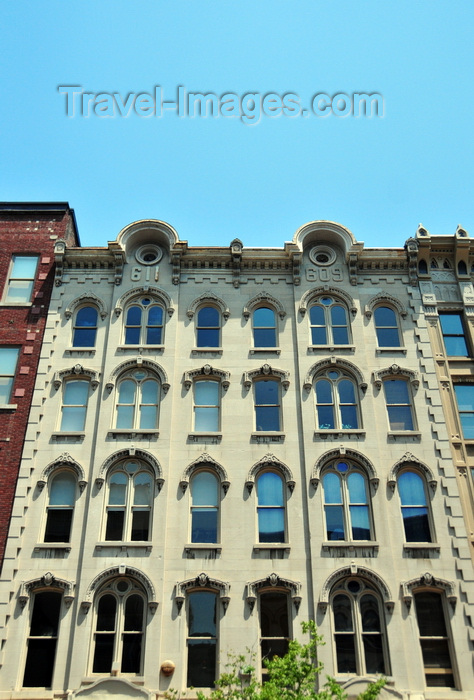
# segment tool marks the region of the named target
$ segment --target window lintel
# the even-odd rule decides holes
[[[395,602],[388,586],[384,580],[379,574],[364,566],[361,566],[353,562],[348,566],[344,567],[333,572],[326,580],[322,588],[318,606],[324,614],[328,605],[331,592],[340,580],[350,577],[359,577],[367,580],[371,582],[382,597],[386,609],[390,614],[393,610]]]
[[[411,452],[406,452],[392,467],[390,470],[387,481],[388,486],[394,491],[398,477],[401,471],[411,468],[420,473],[425,478],[434,494],[437,487],[437,480],[432,470],[423,462],[416,457]]]
[[[418,388],[420,381],[418,372],[410,369],[401,367],[396,364],[394,364],[389,367],[379,370],[373,372],[373,380],[377,389],[381,388],[384,380],[389,378],[393,379],[404,378],[410,381],[410,382],[415,389]]]
[[[208,453],[204,453],[191,463],[185,470],[182,476],[179,484],[184,494],[187,489],[193,475],[198,471],[207,469],[210,471],[215,472],[219,479],[225,495],[230,487],[230,482],[226,470],[214,459],[208,454]]]
[[[250,299],[243,308],[243,315],[246,320],[250,317],[251,313],[256,309],[264,305],[268,304],[273,310],[277,312],[280,319],[283,320],[286,315],[286,311],[280,301],[272,295],[264,291],[263,291]]]
[[[140,287],[132,289],[123,294],[117,302],[114,311],[115,316],[119,317],[127,304],[137,298],[144,295],[154,297],[156,302],[163,304],[165,310],[169,317],[173,316],[174,310],[173,303],[170,296],[163,290],[154,286],[145,285]]]
[[[273,378],[281,381],[282,386],[286,389],[288,388],[290,383],[289,378],[289,373],[290,372],[278,369],[265,363],[262,367],[245,372],[243,376],[244,382],[244,387],[249,390],[252,386],[252,382],[258,379]]]
[[[87,484],[85,472],[82,467],[77,461],[73,459],[69,453],[65,452],[46,466],[43,470],[37,484],[38,488],[42,490],[53,473],[62,469],[68,469],[73,471],[78,481],[81,494]]]
[[[358,467],[359,464],[367,473],[370,482],[375,489],[377,489],[380,481],[373,463],[361,453],[355,450],[339,447],[323,454],[316,462],[313,468],[310,480],[312,486],[317,489],[321,479],[321,473],[331,461],[337,459],[354,461]]]
[[[205,305],[215,306],[220,312],[226,321],[230,315],[230,310],[222,299],[212,292],[209,291],[202,294],[191,303],[186,312],[187,317],[191,320],[199,308]]]
[[[149,577],[142,571],[134,567],[121,563],[121,564],[107,568],[95,577],[89,585],[85,595],[81,603],[81,609],[86,615],[90,608],[94,595],[98,592],[104,583],[111,579],[119,577],[125,577],[133,579],[142,585],[148,598],[148,608],[153,613],[157,610],[158,604],[154,587]]]
[[[316,303],[319,297],[329,295],[335,296],[336,300],[346,305],[353,318],[357,313],[357,306],[356,306],[353,298],[346,292],[340,288],[327,285],[323,285],[309,290],[302,296],[299,307],[299,311],[302,317],[306,314],[308,308],[312,303]]]
[[[63,600],[68,608],[74,599],[74,595],[75,583],[67,580],[56,577],[51,572],[47,572],[42,576],[22,583],[19,594],[18,600],[22,608],[24,608],[31,594],[39,590],[53,590],[63,592]]]
[[[401,317],[405,318],[407,315],[407,310],[397,298],[387,293],[382,292],[374,296],[366,303],[364,311],[366,318],[370,319],[373,313],[378,306],[386,305],[393,308]]]
[[[175,588],[175,601],[179,612],[180,612],[187,594],[191,592],[202,590],[211,590],[218,593],[225,613],[230,601],[230,584],[221,580],[212,578],[203,572],[196,577],[192,578],[176,583]]]
[[[230,383],[230,372],[215,368],[206,363],[203,367],[187,371],[184,374],[184,385],[187,390],[191,388],[193,381],[199,378],[207,378],[219,380],[223,388],[227,390]]]
[[[264,470],[272,469],[278,471],[284,480],[291,493],[293,492],[296,483],[292,473],[288,466],[271,453],[268,453],[252,466],[248,474],[245,484],[249,494],[251,493],[257,477]]]
[[[401,583],[403,600],[408,609],[410,609],[413,598],[413,593],[416,592],[416,589],[423,588],[439,589],[445,593],[449,602],[454,610],[456,605],[457,599],[454,582],[436,577],[436,579],[431,573],[427,572],[420,576],[405,582]]]
[[[152,360],[138,356],[137,357],[128,359],[120,364],[112,371],[106,384],[106,389],[111,392],[119,378],[134,369],[138,369],[142,368],[147,369],[156,374],[160,380],[162,389],[165,394],[169,391],[170,386],[166,372],[160,365]]]
[[[322,370],[332,368],[348,372],[357,383],[360,390],[365,393],[368,385],[359,369],[351,362],[342,358],[334,356],[320,360],[312,365],[305,377],[303,386],[306,391],[311,391],[316,377]]]
[[[78,363],[72,367],[57,371],[54,376],[53,384],[56,389],[60,387],[64,380],[76,377],[78,378],[85,378],[89,380],[92,387],[94,389],[98,386],[99,382],[100,373],[93,369],[87,368]]]
[[[106,318],[108,312],[105,303],[96,295],[92,292],[86,292],[71,301],[65,310],[65,315],[66,319],[70,319],[77,309],[83,306],[90,305],[97,309],[102,320]]]
[[[164,484],[164,480],[161,467],[157,459],[151,454],[145,450],[137,449],[132,447],[121,450],[114,453],[105,460],[100,469],[97,477],[95,480],[96,486],[101,489],[106,477],[108,471],[125,459],[135,459],[145,463],[152,473],[159,492]]]
[[[246,588],[246,601],[252,612],[257,599],[258,593],[273,589],[285,590],[289,593],[297,612],[302,601],[301,592],[301,582],[284,578],[276,573],[272,573],[264,578],[247,583]]]

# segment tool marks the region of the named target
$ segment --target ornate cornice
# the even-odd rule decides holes
[[[175,601],[179,612],[180,612],[186,596],[190,592],[198,590],[212,590],[217,592],[225,612],[230,601],[230,584],[226,582],[211,577],[207,574],[203,572],[196,577],[192,578],[176,583],[175,590]]]
[[[135,459],[144,462],[153,473],[158,490],[160,491],[164,483],[161,466],[157,459],[150,453],[144,450],[138,449],[132,447],[123,449],[112,454],[103,463],[95,480],[96,485],[100,489],[104,482],[108,471],[121,461],[128,458]]]
[[[122,563],[117,565],[109,567],[96,576],[89,585],[84,598],[81,603],[81,608],[84,613],[87,613],[92,603],[93,597],[104,583],[110,579],[122,576],[129,577],[137,581],[144,587],[148,600],[148,606],[151,612],[155,612],[158,606],[154,587],[150,578],[142,571],[134,567]]]
[[[399,300],[390,294],[385,292],[381,292],[369,300],[365,306],[364,314],[368,318],[370,319],[376,307],[385,304],[395,307],[399,315],[405,318],[407,314],[407,310]]]
[[[257,599],[258,593],[270,589],[282,589],[288,591],[296,609],[299,609],[301,601],[301,582],[284,578],[276,573],[272,573],[267,577],[247,583],[246,589],[246,601],[252,611],[255,605]]]
[[[327,608],[331,592],[340,580],[349,577],[358,576],[367,580],[374,584],[376,588],[382,596],[384,604],[388,612],[392,612],[394,605],[394,600],[389,588],[385,581],[379,574],[364,566],[361,566],[352,561],[350,565],[346,566],[335,571],[327,578],[323,586],[318,604],[318,607],[324,612]]]
[[[457,600],[457,596],[455,590],[455,586],[454,582],[435,577],[431,573],[427,572],[420,576],[405,582],[401,583],[403,599],[408,609],[410,609],[412,603],[414,591],[419,588],[434,588],[444,591],[451,605],[454,610]]]
[[[389,367],[379,370],[373,372],[373,380],[376,387],[380,390],[384,379],[393,378],[406,377],[411,383],[414,388],[418,388],[420,380],[418,372],[410,369],[401,367],[396,364],[394,364]]]
[[[433,494],[436,490],[437,484],[437,480],[432,470],[423,462],[416,457],[411,453],[407,451],[391,468],[388,476],[387,485],[394,491],[400,471],[411,466],[415,468],[422,473],[433,492]]]
[[[19,602],[22,608],[24,607],[32,593],[37,591],[46,590],[55,590],[63,593],[63,599],[68,608],[74,599],[75,583],[55,576],[52,572],[47,572],[42,576],[22,583],[19,594]]]
[[[229,318],[230,314],[230,310],[223,300],[211,291],[207,291],[194,300],[189,306],[186,312],[187,318],[192,319],[199,307],[203,304],[208,303],[217,307],[225,320]]]

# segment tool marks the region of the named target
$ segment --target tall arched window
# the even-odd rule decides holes
[[[255,348],[275,348],[277,345],[277,332],[276,315],[274,310],[268,307],[260,307],[255,309],[252,315],[253,329],[253,343]]]
[[[406,542],[432,542],[430,515],[426,493],[426,487],[424,479],[417,472],[408,470],[402,472],[398,477],[398,487]]]
[[[322,478],[324,497],[324,505],[326,524],[326,535],[328,541],[343,540],[371,540],[373,530],[368,486],[366,477],[353,463],[346,461],[336,461],[330,468],[326,469]]]
[[[200,471],[192,477],[191,484],[191,543],[217,543],[219,539],[219,481],[214,473],[207,471]]]
[[[107,501],[105,531],[105,541],[149,541],[151,532],[151,522],[153,495],[153,478],[151,472],[141,462],[130,460],[117,465],[109,474],[107,484]]]
[[[285,505],[284,482],[281,475],[273,471],[265,471],[258,476],[257,481],[257,493],[258,503],[257,507],[258,529],[258,541],[261,543],[284,543],[286,540]]]
[[[131,579],[123,577],[114,580],[103,586],[96,600],[96,612],[92,666],[92,673],[110,674],[114,664],[118,665],[121,673],[142,674],[146,604],[146,597],[142,587],[138,583]]]
[[[208,590],[190,592],[187,597],[188,628],[187,649],[188,653],[187,668],[187,687],[202,688],[213,688],[216,678],[218,626],[217,592]]]
[[[348,578],[339,582],[332,591],[331,603],[334,631],[334,638],[337,672],[361,675],[376,673],[389,674],[388,648],[382,608],[379,595],[372,584],[362,579],[354,578]]]
[[[346,307],[340,301],[333,297],[329,296],[323,296],[319,298],[318,302],[310,307],[309,314],[311,333],[311,345],[345,345],[349,344],[349,332],[348,313]]]
[[[160,395],[160,383],[155,374],[145,369],[137,368],[124,375],[118,383],[117,392],[117,404],[116,429],[156,429],[158,425],[158,407]]]
[[[98,314],[97,309],[91,306],[87,306],[79,309],[76,314],[75,319],[73,335],[73,347],[94,347],[96,341]]]
[[[271,660],[275,656],[283,657],[288,650],[288,645],[290,638],[290,623],[288,593],[275,590],[271,591],[263,591],[259,596],[260,628],[261,666],[261,671],[264,679],[266,672],[266,666],[263,664],[266,659]]]
[[[128,306],[125,313],[125,345],[161,345],[163,342],[163,318],[164,316],[163,307],[156,302],[152,297],[141,297]]]
[[[44,542],[69,542],[70,538],[73,514],[76,496],[76,477],[69,471],[58,471],[53,477],[49,487],[49,503],[47,509],[47,515]]]
[[[358,402],[358,391],[354,380],[341,369],[329,369],[317,376],[314,386],[316,396],[317,430],[352,429],[358,429],[360,425]]]
[[[378,348],[387,347],[400,347],[400,335],[398,322],[396,313],[392,308],[385,306],[378,306],[374,311],[374,318]]]
[[[454,669],[452,658],[453,658],[452,640],[448,631],[444,597],[441,592],[429,590],[422,590],[414,593],[415,608],[419,632],[419,639],[422,653],[426,684],[429,687],[456,688]]]
[[[196,343],[198,348],[207,347],[215,348],[220,346],[220,331],[221,323],[219,310],[212,306],[205,306],[200,308],[197,314],[196,331]]]
[[[51,688],[53,684],[53,676],[56,650],[57,646],[62,598],[62,593],[50,590],[35,592],[29,635],[27,643],[27,654],[23,682],[23,687],[40,687]]]

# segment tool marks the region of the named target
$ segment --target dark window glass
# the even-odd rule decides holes
[[[420,636],[420,642],[425,670],[426,686],[431,687],[455,687],[453,668],[445,615],[441,595],[435,592],[423,591],[414,595],[416,612]]]
[[[216,593],[203,591],[192,593],[188,596],[188,650],[187,687],[214,687],[216,676],[217,614]]]
[[[398,486],[400,495],[402,514],[404,524],[405,538],[407,542],[432,542],[430,530],[428,509],[423,479],[416,472],[403,472],[398,479]]]
[[[70,542],[70,536],[76,489],[76,480],[73,474],[65,471],[58,474],[54,477],[51,483],[49,497],[49,503],[47,513],[47,519],[44,542]]]
[[[281,543],[285,541],[285,515],[283,485],[283,481],[280,475],[273,472],[265,472],[259,476],[257,483],[258,505],[257,511],[258,515],[259,542],[266,542]]]
[[[155,304],[153,299],[148,297],[144,297],[128,308],[126,313],[125,328],[125,344],[137,345],[141,343],[148,345],[161,345],[163,341],[163,308]]]
[[[458,408],[460,418],[462,427],[463,435],[465,439],[474,439],[474,385],[466,385],[456,384],[454,386]]]
[[[213,307],[202,307],[197,314],[197,347],[219,347],[220,335],[220,316],[218,311]]]
[[[35,593],[33,608],[24,677],[23,682],[23,687],[51,687],[52,683],[58,631],[61,602],[61,594],[55,592]]]
[[[280,431],[280,416],[279,393],[279,382],[274,380],[260,380],[255,383],[255,399],[256,421],[256,431]]]
[[[254,347],[266,347],[271,348],[276,347],[277,343],[276,338],[276,323],[275,312],[271,309],[266,307],[262,307],[255,310],[253,314],[253,325]]]
[[[460,313],[452,313],[448,314],[440,314],[440,321],[447,356],[468,356],[469,354],[463,325],[462,316]]]
[[[374,317],[378,346],[381,347],[400,347],[400,340],[396,314],[391,308],[385,307],[377,307],[374,312]]]
[[[412,411],[408,387],[406,380],[395,380],[393,379],[384,381],[384,386],[385,396],[390,426],[390,430],[414,430]]]
[[[311,343],[314,345],[325,345],[329,344],[340,345],[347,345],[349,342],[349,335],[347,311],[345,307],[340,304],[331,297],[322,297],[317,304],[310,307],[309,314],[311,334]]]
[[[73,343],[73,347],[94,347],[96,339],[98,312],[94,307],[83,307],[77,312],[74,330]]]
[[[286,593],[271,592],[260,594],[260,623],[261,645],[262,671],[265,671],[265,659],[272,659],[274,655],[282,656],[288,651],[289,631],[288,600]]]
[[[317,379],[315,383],[317,422],[318,430],[351,429],[359,429],[359,415],[355,384],[352,380],[347,378],[338,370],[330,370],[325,372],[324,376]]]

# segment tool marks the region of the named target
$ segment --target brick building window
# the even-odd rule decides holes
[[[39,256],[31,256],[13,255],[10,272],[4,294],[4,304],[27,304],[31,301]]]
[[[10,403],[19,353],[19,347],[3,346],[0,349],[0,405],[6,405]]]

